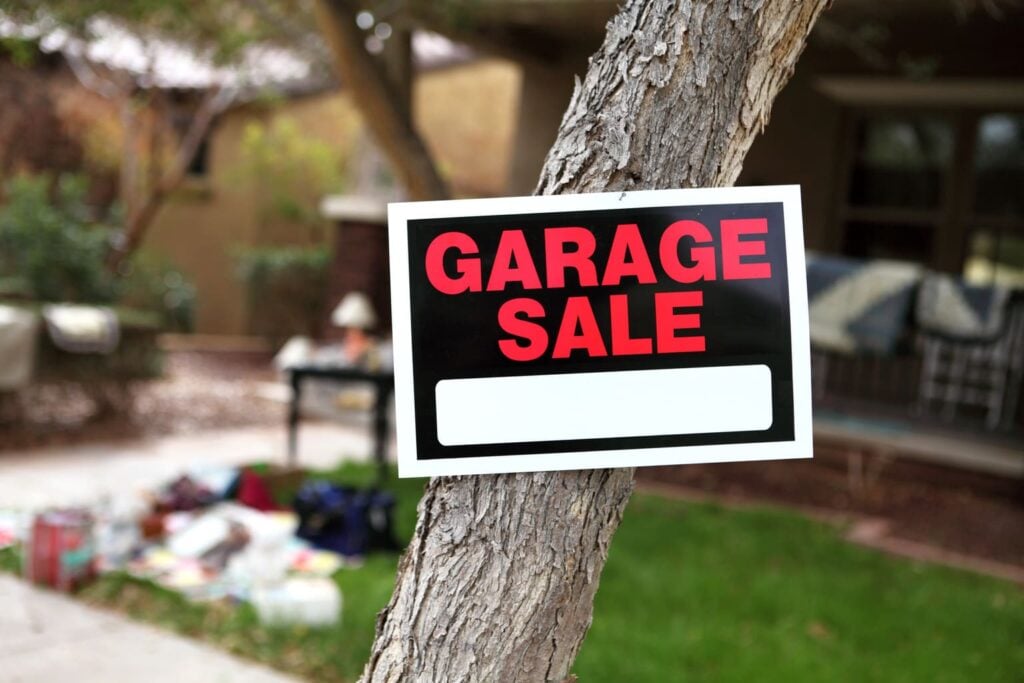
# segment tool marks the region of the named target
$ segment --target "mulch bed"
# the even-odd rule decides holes
[[[263,425],[284,425],[285,406],[257,396],[257,384],[274,379],[269,355],[189,352],[177,351],[167,354],[163,379],[135,382],[127,392],[129,407],[108,414],[97,414],[97,405],[87,392],[75,385],[45,384],[27,389],[17,398],[17,404],[0,411],[0,452],[14,450],[167,435],[183,432]]]
[[[1024,482],[902,459],[879,460],[877,456],[864,456],[860,468],[850,468],[849,453],[836,445],[817,445],[814,460],[713,464],[638,469],[638,480],[668,484],[713,495],[817,508],[838,512],[886,519],[892,536],[937,546],[951,551],[1024,567]]]

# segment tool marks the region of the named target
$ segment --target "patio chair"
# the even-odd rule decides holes
[[[934,327],[927,318],[922,320],[923,309],[931,305],[933,311],[943,311],[947,319],[952,311],[965,311],[962,303],[953,302],[949,294],[954,291],[975,296],[975,309],[977,313],[980,292],[961,283],[951,290],[946,280],[946,296],[930,302],[929,291],[934,295],[937,280],[931,279],[922,286],[921,304],[918,311],[923,362],[918,394],[918,412],[924,415],[936,409],[944,419],[951,420],[963,409],[981,409],[988,430],[1010,429],[1015,422],[1024,376],[1024,292],[1013,293],[991,289],[987,299],[980,302],[988,308],[978,316],[979,326],[971,335],[968,329],[959,334],[955,324],[945,323]]]

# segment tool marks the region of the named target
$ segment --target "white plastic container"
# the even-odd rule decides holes
[[[279,584],[271,586],[257,586],[252,593],[251,600],[262,623],[273,626],[299,624],[314,627],[330,626],[340,621],[342,606],[342,598],[340,590],[332,580],[325,578],[289,578]]]

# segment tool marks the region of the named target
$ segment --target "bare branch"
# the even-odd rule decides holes
[[[317,0],[315,6],[317,21],[334,58],[335,67],[364,117],[365,121],[396,171],[412,199],[442,199],[448,197],[448,188],[440,175],[427,147],[413,126],[408,108],[386,77],[381,67],[365,49],[362,35],[356,26],[354,7],[346,0]]]
[[[238,89],[233,86],[224,86],[208,92],[204,98],[192,119],[189,127],[182,138],[175,160],[162,179],[160,184],[166,192],[178,184],[184,176],[189,165],[194,158],[202,142],[216,117],[231,105],[238,93]]]
[[[163,91],[155,90],[150,95],[148,103],[152,115],[149,122],[149,144],[147,174],[147,192],[154,191],[163,175],[164,131],[164,122],[167,102]]]
[[[183,136],[174,159],[157,184],[148,193],[145,200],[129,218],[126,228],[113,245],[108,258],[108,266],[115,269],[140,245],[145,234],[169,194],[179,186],[184,179],[189,165],[195,157],[215,118],[233,102],[239,92],[236,86],[225,86],[208,92],[192,118],[189,128]]]
[[[135,101],[130,95],[123,95],[120,100],[120,105],[122,144],[122,154],[119,181],[119,191],[124,214],[129,222],[136,213],[138,197],[137,189],[138,185],[137,178],[138,156],[136,146],[138,131],[138,114]]]
[[[73,74],[81,85],[87,89],[98,94],[107,99],[118,100],[130,94],[113,80],[101,76],[86,59],[74,54],[70,50],[63,53],[66,60]]]

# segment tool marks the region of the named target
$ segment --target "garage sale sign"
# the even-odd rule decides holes
[[[429,476],[811,457],[811,421],[808,319],[799,187],[785,186],[552,196],[390,204],[389,217],[399,476]]]

